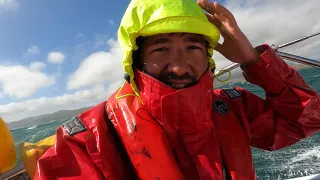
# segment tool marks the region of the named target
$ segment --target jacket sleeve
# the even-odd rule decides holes
[[[54,146],[47,150],[47,151],[38,161],[35,175],[35,179],[40,180],[63,179],[63,180],[88,179],[118,179],[125,179],[128,174],[125,170],[125,165],[118,150],[112,133],[105,122],[104,103],[103,103],[87,111],[76,118],[79,122],[70,122],[74,125],[84,125],[85,130],[80,129],[77,127],[70,130],[63,125],[56,130],[56,140]]]
[[[263,45],[255,48],[261,52],[260,61],[256,64],[247,68],[242,67],[246,80],[261,87],[265,90],[266,98],[263,99],[247,91],[240,88],[235,88],[242,96],[238,98],[228,97],[226,91],[224,94],[231,105],[233,110],[245,128],[250,139],[250,144],[254,147],[267,150],[276,150],[293,144],[302,139],[310,136],[320,131],[320,99],[318,93],[307,85],[298,72],[291,68],[276,54],[274,50],[267,45]]]
[[[60,126],[56,132],[56,141],[54,146],[47,150],[47,152],[38,160],[35,178],[37,180],[65,179],[71,180],[76,179],[103,179],[102,173],[99,170],[94,164],[82,143],[77,142],[76,138],[69,138],[65,139],[64,131]]]

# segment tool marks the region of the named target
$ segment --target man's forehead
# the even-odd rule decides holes
[[[149,44],[160,43],[164,43],[169,41],[169,43],[174,36],[175,36],[183,39],[187,41],[199,42],[200,43],[205,43],[205,40],[203,36],[198,34],[190,33],[164,33],[166,34],[161,34],[150,36],[143,38],[145,39],[145,43]]]

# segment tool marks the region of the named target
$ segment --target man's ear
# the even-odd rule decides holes
[[[141,70],[143,68],[143,64],[142,62],[140,48],[139,49],[132,52],[132,56],[133,62],[132,67],[134,68],[138,68],[136,69]]]
[[[140,37],[136,38],[136,44],[138,47],[138,49],[133,51],[132,54],[133,64],[133,68],[137,68],[138,70],[142,70],[143,68],[143,60],[141,55],[141,51],[143,44],[143,38],[142,36],[138,36]]]

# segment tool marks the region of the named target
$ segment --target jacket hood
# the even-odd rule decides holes
[[[208,59],[211,69],[215,67],[215,64],[212,58],[213,49],[216,45],[220,37],[219,31],[213,24],[209,22],[202,8],[193,0],[131,0],[131,1],[122,19],[118,32],[118,38],[123,54],[123,60],[122,62],[125,73],[130,76],[130,83],[136,94],[139,95],[136,85],[133,79],[134,78],[134,74],[132,66],[133,61],[132,57],[133,51],[139,49],[136,44],[136,40],[140,35],[142,37],[165,33],[194,33],[203,35],[206,40],[209,44],[208,51]]]

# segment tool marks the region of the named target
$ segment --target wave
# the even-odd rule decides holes
[[[55,119],[57,120],[52,120],[47,122],[46,124],[52,123],[58,121],[60,121],[60,119]]]
[[[310,77],[311,78],[315,78],[320,77],[320,74],[316,74]]]
[[[291,163],[295,163],[303,161],[319,161],[320,159],[320,146],[317,146],[313,147],[313,148],[309,150],[305,150],[304,152],[297,154],[297,156],[291,159]]]
[[[26,129],[28,129],[29,130],[37,128],[38,125],[33,125],[35,126],[32,126]]]
[[[10,129],[10,131],[14,131],[19,129],[23,129],[25,127],[18,127],[16,128]]]

